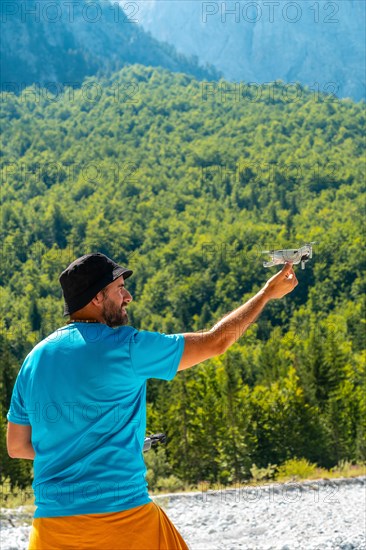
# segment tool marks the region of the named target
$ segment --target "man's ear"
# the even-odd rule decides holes
[[[100,307],[103,302],[105,298],[103,291],[100,291],[92,300],[91,302],[94,306],[99,307]]]

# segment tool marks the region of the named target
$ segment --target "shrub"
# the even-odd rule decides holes
[[[148,482],[148,486],[151,491],[167,491],[171,492],[184,489],[184,483],[177,477],[171,473],[172,469],[168,462],[167,463],[166,451],[164,447],[161,446],[156,449],[153,449],[143,455],[147,469],[146,480]]]
[[[185,487],[183,482],[179,478],[174,475],[170,475],[170,476],[163,478],[158,478],[158,479],[155,485],[155,490],[171,492],[179,491],[184,489]]]
[[[317,465],[311,463],[307,460],[303,458],[295,458],[286,461],[278,467],[276,476],[275,476],[277,480],[282,480],[290,478],[294,480],[299,479],[304,479],[312,476],[316,469]]]
[[[274,478],[277,466],[278,465],[267,464],[269,465],[265,468],[258,468],[254,463],[250,469],[250,472],[253,480],[257,482],[258,481],[268,480]]]

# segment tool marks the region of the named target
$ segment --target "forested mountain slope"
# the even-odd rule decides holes
[[[197,59],[192,56],[188,58],[176,52],[173,46],[161,43],[142,29],[133,15],[135,10],[134,3],[125,3],[126,11],[116,2],[105,0],[97,0],[91,3],[84,0],[66,2],[59,0],[50,3],[33,0],[13,0],[13,2],[0,2],[1,13],[0,70],[2,90],[16,92],[33,83],[44,86],[53,93],[66,85],[79,88],[87,75],[105,74],[129,64],[137,63],[164,67],[172,71],[186,72],[200,78],[216,77],[217,71],[199,66]]]
[[[182,480],[206,479],[228,481],[245,477],[251,464],[277,464],[296,454],[329,466],[341,459],[365,459],[362,419],[366,408],[362,385],[364,377],[362,296],[365,280],[362,234],[364,166],[362,156],[362,135],[366,116],[360,104],[312,93],[302,87],[291,91],[278,81],[270,97],[246,87],[239,99],[220,93],[228,83],[221,82],[211,88],[189,76],[137,65],[121,70],[109,78],[85,81],[95,96],[85,96],[85,90],[68,90],[61,96],[23,94],[3,96],[1,120],[4,144],[1,159],[3,180],[1,285],[0,292],[4,405],[6,411],[14,377],[26,353],[40,339],[64,323],[59,274],[75,257],[98,249],[135,270],[127,285],[135,299],[129,308],[130,323],[138,328],[173,333],[210,328],[222,315],[238,306],[259,289],[273,271],[263,268],[262,249],[298,245],[316,240],[314,257],[304,271],[297,269],[299,284],[292,295],[269,305],[258,321],[225,355],[179,375],[171,383],[149,382],[149,429],[169,432],[168,460]]]

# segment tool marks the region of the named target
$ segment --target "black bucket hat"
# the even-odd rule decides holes
[[[125,279],[131,276],[133,271],[123,267],[101,253],[92,253],[83,256],[72,262],[61,274],[59,278],[63,293],[65,303],[64,312],[64,316],[72,314],[85,306],[104,288],[109,284],[121,276]]]

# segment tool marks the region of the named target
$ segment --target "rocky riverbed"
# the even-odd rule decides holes
[[[219,489],[203,492],[160,495],[153,499],[163,508],[182,534],[191,550],[362,550],[366,550],[365,528],[366,518],[366,476],[357,478],[309,481],[300,483],[296,482],[248,487],[238,485],[230,490]],[[1,550],[26,550],[32,517],[29,510],[21,507],[9,510],[2,508]]]

